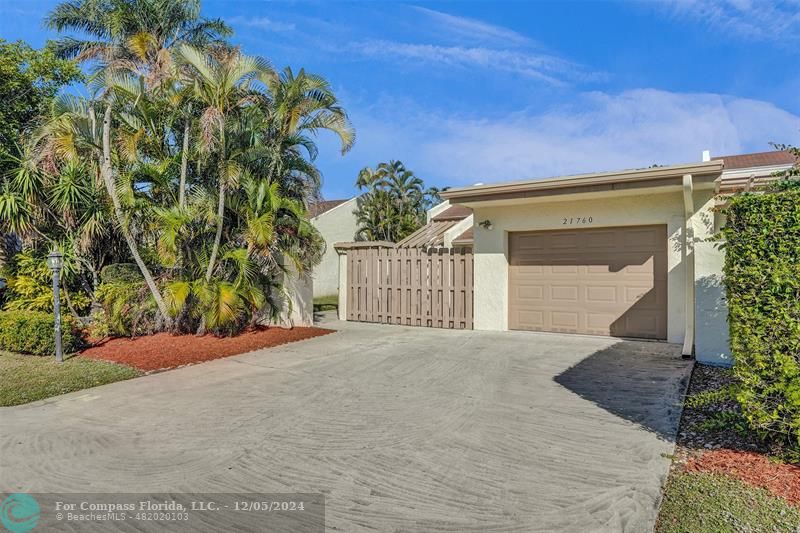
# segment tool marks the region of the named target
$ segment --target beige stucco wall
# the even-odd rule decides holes
[[[695,240],[695,352],[697,360],[704,363],[728,366],[733,363],[730,350],[727,317],[727,305],[723,280],[724,251],[720,249],[718,241],[708,241],[704,240],[718,230],[721,217],[713,212],[714,201],[713,199],[698,208],[695,229],[699,227],[700,233]]]
[[[350,242],[354,240],[357,229],[356,217],[353,213],[356,207],[356,197],[312,219],[311,222],[322,235],[326,243],[326,250],[321,262],[313,271],[314,297],[338,295],[339,283],[339,257],[333,245],[338,242]]]
[[[284,266],[285,270],[281,284],[272,292],[272,298],[278,307],[278,315],[275,323],[279,326],[287,328],[299,326],[313,326],[313,282],[309,274],[299,274],[292,261],[282,258],[281,262]]]
[[[493,205],[471,204],[476,222],[489,220],[493,226],[491,230],[475,225],[474,255],[474,328],[482,330],[508,330],[508,233],[515,231],[545,230],[586,227],[603,227],[666,224],[668,240],[668,342],[682,343],[684,339],[687,298],[687,274],[682,256],[682,246],[684,222],[684,205],[681,189],[662,193],[656,189],[634,194],[601,193],[511,201]],[[727,330],[720,312],[723,302],[720,284],[705,283],[701,301],[696,305],[697,319],[696,346],[703,349],[703,355],[698,349],[698,358],[706,357],[722,364],[726,363]],[[721,276],[721,251],[702,242],[713,233],[713,216],[710,210],[713,204],[713,189],[695,190],[694,197],[695,213],[692,217],[696,248],[692,259],[701,258],[696,263],[695,279],[707,282],[710,276]],[[591,217],[592,223],[565,225],[564,218]],[[712,310],[715,314],[714,320],[707,320]]]

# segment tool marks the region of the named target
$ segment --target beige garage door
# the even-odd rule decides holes
[[[509,328],[514,329],[664,339],[667,331],[667,252],[666,225],[581,229],[510,233],[509,312]]]

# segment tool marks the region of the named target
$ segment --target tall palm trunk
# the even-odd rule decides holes
[[[111,146],[110,142],[111,120],[112,105],[107,104],[105,110],[103,121],[102,142],[103,152],[101,166],[101,175],[108,193],[111,199],[117,221],[131,253],[144,278],[166,325],[169,326],[170,321],[166,306],[149,270],[143,262],[136,243],[125,223],[121,203],[117,194],[116,185],[114,181],[111,160]]]
[[[216,259],[221,243],[224,221],[225,195],[226,190],[223,178],[221,176],[219,187],[219,194],[217,212],[217,220],[218,218],[216,233],[206,275],[206,282],[210,281],[214,270]]]
[[[181,157],[180,184],[179,182],[179,196],[178,203],[181,208],[185,207],[185,203],[186,181],[189,157],[189,140],[191,120],[188,116],[184,127],[182,152]]]

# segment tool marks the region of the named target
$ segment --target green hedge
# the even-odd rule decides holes
[[[50,313],[28,311],[5,311],[0,313],[0,350],[37,355],[55,355],[54,316]],[[78,323],[72,316],[63,316],[62,321],[62,344],[64,353],[71,353],[77,351],[82,347],[83,339]]]
[[[758,195],[745,195],[733,197],[727,210],[727,223],[723,231],[726,242],[725,279],[729,312],[729,323],[732,351],[735,358],[734,371],[739,380],[737,398],[750,425],[764,437],[789,446],[793,452],[800,453],[800,190]]]
[[[101,281],[106,283],[121,282],[130,283],[143,282],[143,278],[141,272],[135,263],[116,263],[107,265],[101,269],[100,275]]]

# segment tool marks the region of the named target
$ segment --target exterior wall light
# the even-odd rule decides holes
[[[479,227],[480,226],[487,230],[491,231],[493,228],[491,221],[487,219],[479,223]]]

